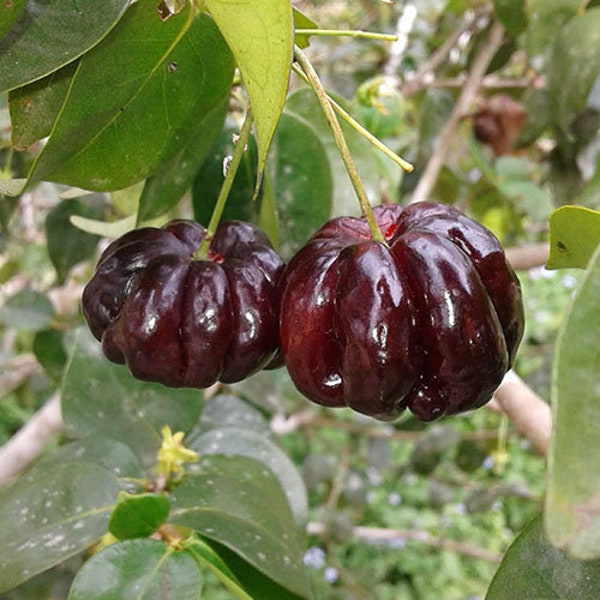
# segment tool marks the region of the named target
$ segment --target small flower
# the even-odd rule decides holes
[[[162,440],[161,446],[157,455],[158,464],[156,469],[158,474],[164,476],[177,478],[182,476],[184,472],[184,463],[198,462],[198,456],[196,452],[185,447],[182,442],[184,436],[184,432],[177,432],[173,434],[169,426],[163,426],[161,430]]]

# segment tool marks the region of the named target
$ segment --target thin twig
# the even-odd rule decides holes
[[[544,265],[548,259],[549,251],[549,244],[545,242],[544,243],[532,244],[526,246],[507,248],[505,252],[508,261],[515,270],[526,270],[534,267],[538,267]]]
[[[44,447],[64,426],[61,415],[59,394],[55,393],[40,410],[35,413],[30,419],[15,435],[0,448],[0,485],[7,483],[28,466],[42,451]]]
[[[32,376],[41,372],[40,366],[33,354],[28,353],[13,357],[6,362],[0,369],[0,397],[5,396],[22,385]]]
[[[469,106],[475,97],[480,84],[488,66],[503,40],[503,28],[498,22],[494,22],[486,39],[474,60],[470,71],[461,90],[460,94],[450,115],[440,134],[434,151],[415,189],[411,202],[416,202],[428,200],[444,164],[458,125],[462,117],[467,113]]]
[[[353,536],[363,542],[375,543],[415,541],[443,550],[451,551],[471,557],[494,563],[500,562],[503,556],[499,553],[480,548],[474,547],[468,544],[435,536],[426,531],[401,529],[388,529],[373,527],[358,526],[353,528]],[[322,536],[327,534],[327,528],[325,524],[318,522],[308,522],[307,531],[308,535]]]

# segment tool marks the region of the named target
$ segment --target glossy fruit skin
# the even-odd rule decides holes
[[[365,219],[342,217],[327,222],[292,259],[285,270],[280,314],[281,347],[287,368],[299,392],[320,405],[335,407],[346,406],[377,419],[393,420],[408,407],[417,418],[427,421],[477,408],[488,402],[513,361],[523,333],[524,321],[520,285],[497,239],[489,231],[450,206],[423,201],[404,208],[390,204],[374,208],[374,216],[388,245],[373,240]]]
[[[226,383],[236,382],[269,365],[278,355],[278,326],[279,280],[285,266],[262,231],[250,224],[237,221],[221,223],[211,241],[207,260],[194,260],[193,255],[206,235],[206,230],[194,221],[175,220],[160,228],[142,228],[129,232],[109,245],[100,258],[94,275],[82,293],[82,309],[92,334],[101,341],[104,354],[113,362],[126,364],[135,378],[158,382],[170,387],[206,388],[218,381]]]

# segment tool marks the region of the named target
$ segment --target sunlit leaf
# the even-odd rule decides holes
[[[257,135],[259,172],[262,171],[267,152],[285,102],[292,57],[293,43],[293,19],[291,3],[287,0],[240,0],[233,2],[226,0],[206,0],[204,1],[232,52],[239,68],[250,99]]]
[[[590,258],[600,242],[600,212],[578,206],[565,206],[554,211],[549,220],[550,232],[550,254],[546,265],[547,269],[570,268],[586,268]]]

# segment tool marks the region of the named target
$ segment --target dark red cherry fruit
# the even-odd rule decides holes
[[[382,420],[393,420],[407,407],[423,421],[476,408],[488,402],[512,362],[523,333],[524,322],[520,285],[497,240],[491,232],[451,207],[424,201],[405,208],[389,204],[374,208],[374,217],[388,245],[373,240],[365,219],[342,217],[327,222],[292,259],[285,271],[280,317],[281,347],[289,373],[298,389],[310,399],[324,406],[345,406]]]
[[[94,336],[101,341],[104,353],[113,362],[126,364],[135,377],[173,387],[207,387],[218,381],[229,383],[241,380],[269,364],[278,352],[278,329],[279,279],[284,267],[282,260],[272,248],[264,233],[252,225],[236,221],[221,223],[210,244],[208,260],[194,260],[193,255],[207,233],[202,226],[192,221],[176,220],[160,228],[142,228],[129,232],[109,245],[100,258],[93,277],[84,290],[82,301],[83,313]]]

